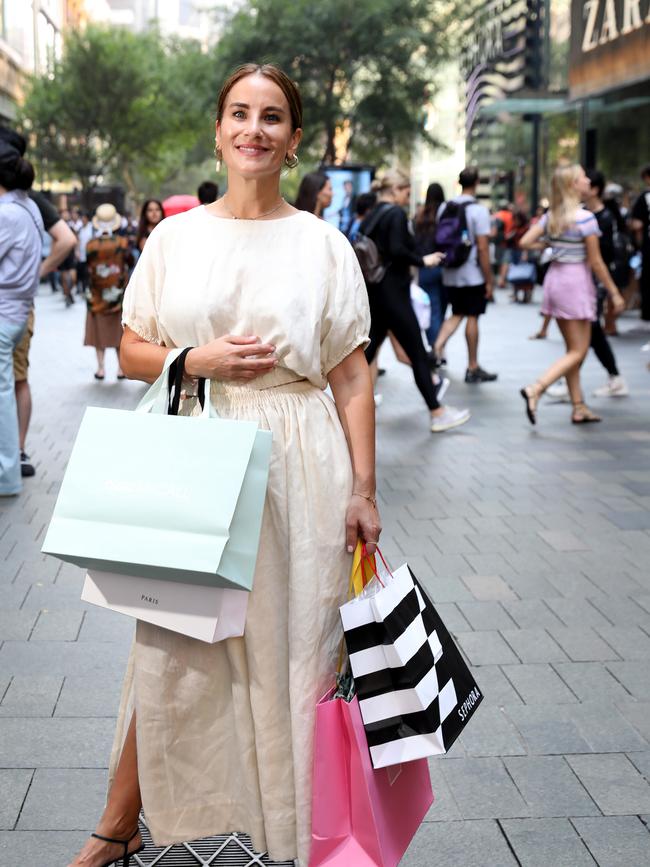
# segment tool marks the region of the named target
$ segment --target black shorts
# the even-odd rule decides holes
[[[486,292],[486,287],[484,283],[477,286],[447,287],[453,315],[466,316],[479,316],[485,313],[487,305]]]
[[[67,257],[62,261],[58,267],[58,271],[66,271],[75,270],[76,266],[76,260],[74,250],[69,253]]]

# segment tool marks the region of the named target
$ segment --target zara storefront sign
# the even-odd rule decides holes
[[[569,76],[571,98],[600,94],[650,77],[650,0],[572,0],[571,61]]]

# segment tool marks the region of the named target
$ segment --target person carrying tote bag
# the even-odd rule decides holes
[[[193,347],[187,355],[181,416],[196,413],[196,377],[211,379],[213,407],[221,418],[247,420],[272,433],[273,442],[258,554],[244,636],[209,644],[139,621],[125,680],[109,774],[108,802],[95,832],[70,867],[101,867],[141,846],[138,817],[142,807],[155,844],[160,846],[236,831],[248,832],[257,851],[267,851],[271,861],[294,860],[307,867],[310,847],[313,734],[317,701],[331,684],[340,638],[338,607],[345,601],[353,551],[360,537],[373,554],[382,528],[375,501],[374,410],[372,386],[364,354],[369,327],[367,291],[350,242],[333,226],[285,203],[279,192],[280,173],[297,165],[302,125],[301,98],[295,85],[277,66],[249,64],[236,70],[224,84],[217,105],[216,153],[228,170],[228,192],[214,203],[165,219],[151,232],[124,296],[121,362],[128,377],[153,383],[172,347]]]

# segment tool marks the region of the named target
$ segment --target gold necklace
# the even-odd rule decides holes
[[[271,209],[256,216],[257,217],[244,218],[236,216],[229,207],[226,201],[225,195],[221,200],[222,204],[230,215],[232,219],[237,220],[245,219],[250,220],[258,220],[264,217],[269,216],[277,211],[282,205],[286,203],[282,196],[278,204]]]

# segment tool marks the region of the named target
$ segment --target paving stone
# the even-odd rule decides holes
[[[19,816],[22,805],[30,785],[34,771],[28,769],[0,769],[0,829],[5,830],[13,829]]]
[[[17,830],[81,830],[92,828],[103,811],[106,802],[107,780],[107,771],[103,769],[37,769],[17,825]]]
[[[513,756],[524,755],[526,751],[518,732],[506,715],[498,707],[488,706],[481,706],[463,732],[461,737],[463,746],[468,756],[474,757],[497,756]]]
[[[600,815],[599,809],[562,756],[526,756],[503,759],[506,768],[529,807],[531,817],[565,817],[584,815]]]
[[[604,817],[587,817],[574,819],[573,824],[594,858],[599,867],[648,867],[650,863],[650,836],[648,830],[636,816],[626,816],[614,817],[606,816]]]
[[[460,632],[455,635],[470,662],[474,666],[510,663],[517,662],[517,657],[498,632],[492,631],[484,631],[480,632]]]
[[[650,782],[650,752],[634,752],[627,755],[629,759],[646,779],[646,781]]]
[[[14,677],[0,704],[0,716],[21,717],[48,717],[52,715],[55,706],[61,689],[63,678],[48,676],[19,676]]]
[[[589,599],[580,599],[572,598],[568,599],[548,598],[547,604],[562,622],[568,627],[574,627],[583,628],[589,626],[604,626],[611,624],[601,611],[591,603]],[[594,585],[589,582],[588,593],[595,595]]]
[[[575,723],[568,715],[568,706],[524,706],[505,707],[507,714],[521,734],[530,753],[536,755],[558,755],[572,753],[590,753],[591,748],[579,731]]]
[[[455,800],[463,817],[467,819],[521,817],[529,816],[529,810],[506,771],[500,759],[494,758],[472,758],[444,762],[443,772]]]
[[[617,702],[617,708],[627,721],[650,743],[650,702],[645,702],[627,701],[627,702]]]
[[[560,661],[565,661],[568,657],[553,639],[548,632],[542,629],[503,629],[499,632],[523,663],[538,663]]]
[[[103,677],[99,680],[95,677],[80,677],[70,676],[65,678],[59,699],[57,703],[54,715],[58,717],[111,717],[117,715],[123,680],[123,677]]]
[[[597,628],[597,632],[616,652],[622,658],[626,660],[650,660],[650,638],[642,629],[631,624],[626,627],[601,626]]]
[[[501,603],[504,608],[520,629],[543,628],[547,628],[551,626],[561,626],[562,623],[554,612],[550,610],[544,601],[536,599],[520,599],[522,600],[509,601]]]
[[[568,756],[567,760],[593,799],[605,815],[620,816],[650,812],[650,785],[624,754],[604,754],[602,755],[578,755]]]
[[[483,694],[486,705],[498,707],[523,703],[521,698],[499,666],[493,665],[482,665],[472,669],[472,674]]]
[[[530,665],[503,665],[502,670],[526,705],[545,704],[558,704],[575,703],[577,699],[575,694],[570,690],[549,664],[532,664]]]
[[[123,643],[130,648],[135,632],[135,619],[118,613],[96,608],[92,608],[85,613],[78,637],[79,642],[105,642]]]
[[[468,588],[475,599],[481,601],[503,601],[514,600],[517,598],[515,594],[505,581],[500,576],[467,575],[463,575],[463,581]]]
[[[521,867],[548,867],[551,863],[555,867],[594,867],[595,862],[574,828],[567,819],[557,818],[555,819],[507,819],[502,821],[501,825],[518,860]]]
[[[424,578],[418,577],[434,603],[455,602],[473,599],[472,595],[460,578],[456,577],[441,577],[437,575],[429,575]]]
[[[10,610],[0,610],[0,641],[13,640],[27,640],[33,628],[38,616],[38,612],[33,612]]]
[[[84,615],[84,611],[74,610],[62,610],[56,611],[42,610],[31,636],[32,641],[40,640],[53,641],[75,641],[78,637]]]
[[[429,760],[429,765],[434,796],[434,803],[427,814],[424,820],[426,822],[443,822],[456,821],[462,818],[442,771],[442,762],[438,761],[438,756]]]
[[[650,701],[650,677],[648,674],[648,664],[644,662],[630,661],[610,661],[605,664],[606,669],[614,676],[633,697],[643,701]]]
[[[554,549],[561,552],[572,551],[582,551],[589,550],[589,546],[586,542],[570,532],[562,531],[542,530],[539,534],[544,541]]]
[[[443,621],[448,630],[453,633],[460,631],[466,631],[471,628],[469,623],[462,614],[458,605],[453,603],[436,603],[436,610]]]
[[[549,632],[571,660],[578,662],[587,661],[614,660],[621,657],[590,627],[581,628],[577,627],[569,628],[550,628]]]
[[[406,867],[447,867],[456,867],[461,851],[463,863],[477,867],[513,867],[517,864],[497,823],[493,821],[472,821],[443,823],[429,822],[423,823],[401,863]]]
[[[113,719],[25,718],[0,718],[0,767],[11,768],[41,767],[88,768],[101,768],[107,766],[114,732],[115,723]]]
[[[554,663],[553,667],[562,679],[577,696],[580,701],[594,700],[596,696],[611,701],[617,701],[629,699],[630,693],[613,673],[609,671],[604,663],[597,662],[591,663],[563,662]],[[610,663],[610,665],[619,665],[624,663]],[[650,698],[650,684],[649,686],[648,698]]]
[[[75,675],[117,676],[124,671],[129,651],[128,645],[105,642],[14,642],[6,641],[0,650],[0,670],[14,673],[64,675],[72,671]]]
[[[513,621],[503,608],[499,602],[489,601],[483,602],[464,602],[458,603],[458,607],[470,625],[473,630],[495,630],[513,628]]]
[[[70,863],[75,853],[80,850],[87,837],[87,831],[81,832],[63,832],[59,831],[37,832],[25,832],[13,831],[0,833],[0,863],[9,867],[16,867],[26,865],[30,867],[49,867]]]
[[[616,705],[607,703],[602,700],[594,700],[589,703],[576,704],[567,709],[568,715],[575,723],[580,733],[591,746],[593,751],[598,753],[643,750],[648,748],[648,742],[628,723],[617,709]]]

